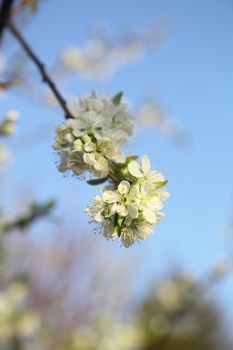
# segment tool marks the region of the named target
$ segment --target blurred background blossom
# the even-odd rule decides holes
[[[110,38],[104,28],[96,27],[95,32],[100,34],[87,42],[83,48],[75,47],[65,48],[61,55],[61,63],[64,69],[67,69],[70,73],[75,72],[82,77],[92,79],[92,80],[99,79],[113,78],[118,71],[125,66],[135,63],[140,63],[143,59],[147,52],[157,46],[163,38],[165,34],[165,24],[161,23],[156,23],[144,33],[138,33],[134,32],[125,34],[122,38],[118,38],[115,42]]]

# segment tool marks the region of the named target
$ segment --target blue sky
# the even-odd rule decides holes
[[[64,1],[52,0],[45,1],[39,12],[23,30],[27,38],[45,63],[51,66],[62,48],[72,45],[82,46],[90,36],[91,29],[96,22],[104,22],[113,38],[117,39],[125,30],[145,31],[158,18],[168,25],[168,35],[158,50],[151,51],[140,64],[123,68],[109,81],[99,82],[76,79],[68,90],[74,94],[84,94],[92,89],[113,94],[123,89],[132,106],[137,106],[142,102],[144,94],[148,93],[164,106],[166,112],[181,122],[185,130],[190,134],[192,141],[188,147],[179,148],[151,129],[142,130],[130,144],[131,152],[142,156],[145,152],[150,156],[153,165],[164,173],[169,180],[170,200],[165,206],[166,219],[157,229],[156,235],[144,243],[135,246],[127,251],[129,262],[141,257],[141,278],[138,284],[140,288],[150,279],[159,275],[175,264],[181,264],[185,269],[196,271],[198,275],[203,275],[218,256],[229,250],[230,243],[224,238],[224,230],[228,219],[233,190],[233,161],[232,157],[233,143],[232,131],[233,127],[233,20],[233,0],[198,0],[120,1]],[[63,117],[62,113],[49,110],[24,98],[17,91],[1,103],[1,114],[9,108],[19,109],[21,116],[18,135],[11,145],[17,151],[9,167],[10,176],[6,180],[6,189],[10,189],[10,196],[5,189],[7,203],[17,193],[33,192],[34,195],[42,199],[53,197],[58,199],[58,213],[65,216],[66,221],[77,225],[77,232],[85,227],[91,235],[92,228],[87,226],[88,219],[83,213],[85,207],[92,197],[94,189],[71,177],[64,178],[56,169],[54,153],[52,147],[55,126],[61,122]],[[28,146],[22,151],[17,152],[19,139],[39,125],[49,122],[46,140],[35,146]],[[221,298],[232,302],[232,279],[228,279],[221,289]],[[122,250],[117,243],[107,242],[101,237],[95,237],[103,242],[104,249],[113,249],[121,254]]]

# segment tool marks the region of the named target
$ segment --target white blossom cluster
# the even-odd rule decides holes
[[[58,152],[60,156],[59,170],[63,172],[70,170],[76,175],[80,175],[88,171],[93,175],[97,177],[106,177],[109,173],[111,163],[119,164],[125,162],[125,157],[122,153],[122,147],[128,138],[132,134],[133,128],[131,118],[127,104],[120,102],[120,95],[116,95],[115,99],[108,96],[104,96],[98,95],[95,91],[89,96],[80,100],[77,104],[73,106],[72,111],[75,118],[68,120],[57,129],[56,136],[56,141],[54,147]]]
[[[128,162],[126,180],[121,181],[118,185],[116,190],[105,190],[102,196],[95,196],[94,200],[94,204],[87,207],[86,213],[94,219],[94,221],[102,223],[103,235],[107,238],[120,238],[124,247],[129,247],[137,240],[144,240],[153,232],[153,225],[160,223],[164,215],[161,211],[163,205],[163,201],[169,197],[169,193],[165,190],[161,189],[167,182],[160,172],[151,170],[148,156],[142,156],[141,164],[134,160]]]
[[[74,118],[66,121],[56,130],[56,139],[54,147],[58,152],[60,159],[58,169],[62,172],[70,171],[78,177],[88,172],[96,178],[88,181],[90,184],[94,185],[109,181],[109,186],[104,189],[102,196],[95,196],[93,205],[87,207],[86,212],[96,223],[100,223],[102,233],[108,239],[120,238],[124,246],[128,247],[138,240],[145,240],[153,231],[153,226],[159,223],[163,217],[162,209],[164,200],[169,196],[168,192],[161,189],[167,182],[160,172],[151,170],[150,162],[147,156],[142,157],[141,163],[136,162],[137,156],[125,156],[122,152],[122,148],[134,129],[127,105],[121,101],[122,92],[112,98],[108,96],[102,96],[94,92],[87,97],[79,100],[72,110]]]
[[[144,53],[144,49],[141,43],[136,40],[129,40],[128,42],[117,45],[110,45],[104,40],[99,38],[91,41],[87,44],[87,46],[81,49],[77,47],[66,48],[62,54],[61,60],[65,68],[80,74],[84,77],[101,80],[113,76],[117,70],[127,64],[137,62],[142,60]]]
[[[87,42],[84,46],[80,47],[74,46],[65,48],[61,54],[61,63],[64,69],[77,74],[85,78],[92,79],[102,80],[110,78],[115,75],[116,72],[129,64],[136,63],[142,61],[147,52],[158,45],[164,37],[165,31],[161,22],[153,25],[144,33],[140,33],[132,32],[121,38],[114,40],[109,36],[107,32],[102,35],[98,35]]]

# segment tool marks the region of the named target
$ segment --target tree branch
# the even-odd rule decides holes
[[[50,214],[52,210],[53,210],[55,206],[55,202],[52,200],[50,200],[44,203],[37,203],[35,202],[30,205],[28,212],[12,221],[7,221],[2,223],[0,227],[0,229],[3,233],[7,233],[11,232],[16,229],[23,231],[24,230],[30,225],[40,218]]]
[[[122,181],[118,179],[117,176],[116,176],[110,171],[109,170],[108,176],[117,187],[118,185],[118,184]]]
[[[32,49],[12,22],[11,23],[10,21],[5,24],[8,29],[16,39],[22,47],[34,64],[35,64],[39,71],[41,75],[42,79],[43,82],[46,83],[53,93],[56,99],[65,113],[65,118],[74,118],[74,117],[67,107],[67,103],[59,91],[54,82],[47,72],[45,66],[40,60]]]
[[[2,0],[1,6],[0,9],[0,40],[1,42],[2,35],[4,30],[6,26],[6,24],[10,17],[11,9],[11,8],[13,4],[14,0]]]

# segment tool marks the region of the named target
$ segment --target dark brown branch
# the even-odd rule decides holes
[[[38,69],[41,75],[42,79],[43,82],[47,84],[53,93],[56,99],[65,113],[65,118],[74,118],[74,117],[67,107],[67,103],[66,101],[61,94],[53,81],[47,72],[45,66],[40,60],[18,30],[14,25],[13,23],[7,21],[6,26],[20,44],[29,57],[31,59]]]
[[[6,26],[6,24],[10,17],[11,9],[11,8],[13,4],[14,0],[2,0],[0,10],[0,40],[1,40],[3,32]]]

